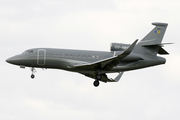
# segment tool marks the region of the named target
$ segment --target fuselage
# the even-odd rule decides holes
[[[36,49],[31,49],[27,50],[21,54],[10,58],[6,60],[8,62],[12,64],[18,65],[22,67],[22,66],[27,67],[48,68],[55,69],[61,69],[70,71],[87,73],[92,72],[96,72],[96,70],[92,69],[79,69],[72,67],[75,65],[96,62],[122,53],[124,51],[110,51],[112,52],[98,51],[78,50],[61,49],[43,48],[34,48]],[[114,67],[109,71],[103,70],[100,72],[105,73],[109,73],[125,71],[133,70],[152,66],[162,64],[164,64],[166,60],[164,58],[156,56],[155,58],[146,58],[145,56],[141,56],[133,52],[126,57],[127,58],[122,59],[118,65]]]

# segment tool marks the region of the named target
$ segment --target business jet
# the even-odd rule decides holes
[[[140,69],[157,65],[165,64],[166,59],[156,55],[159,54],[164,55],[169,53],[162,48],[165,44],[161,43],[167,27],[169,25],[166,23],[161,23],[155,22],[151,24],[155,26],[139,43],[137,39],[131,44],[111,43],[110,51],[99,51],[79,50],[65,49],[43,48],[36,48],[27,50],[21,54],[12,57],[6,60],[6,62],[16,65],[20,66],[20,68],[30,67],[32,72],[31,77],[32,79],[35,78],[35,68],[56,69],[60,69],[68,71],[75,72],[79,73],[96,80],[92,83],[95,87],[99,86],[100,82],[99,81],[107,83],[108,82],[118,82],[123,74],[124,72],[132,70]],[[108,78],[107,73],[120,73],[114,79]]]

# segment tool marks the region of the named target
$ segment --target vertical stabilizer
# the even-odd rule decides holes
[[[152,31],[151,31],[138,43],[134,49],[134,51],[132,52],[136,53],[141,54],[147,57],[151,57],[151,58],[156,56],[159,50],[160,46],[161,43],[165,33],[166,29],[168,25],[167,23],[160,23],[156,22],[151,24],[156,26],[155,27]]]

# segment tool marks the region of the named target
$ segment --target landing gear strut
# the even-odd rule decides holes
[[[102,79],[102,75],[98,74],[96,77],[96,79],[93,84],[95,87],[98,87],[100,83],[100,82],[98,81]]]
[[[96,77],[97,80],[101,80],[102,79],[102,75],[98,74]]]
[[[31,78],[34,79],[35,77],[34,73],[36,72],[35,68],[33,66],[31,69],[32,75],[31,73]]]

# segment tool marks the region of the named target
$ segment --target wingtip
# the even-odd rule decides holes
[[[124,56],[122,55],[126,56],[130,54],[134,48],[138,40],[137,38],[122,54],[119,55]]]
[[[136,39],[131,45],[129,48],[132,47],[132,50],[138,41],[138,39]]]
[[[133,42],[137,43],[138,41],[138,39],[137,39]]]

